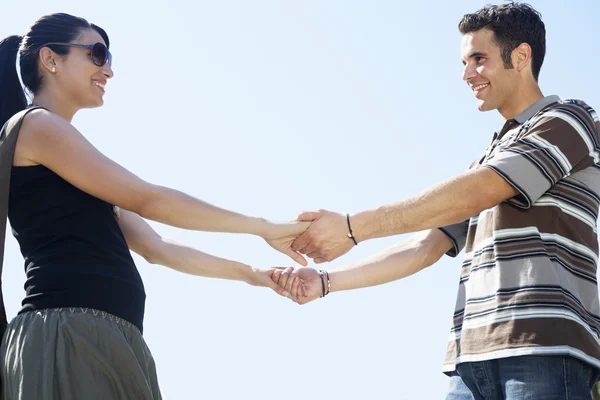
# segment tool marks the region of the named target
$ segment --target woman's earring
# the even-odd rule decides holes
[[[51,73],[56,73],[56,67],[53,67],[51,71],[53,72]]]

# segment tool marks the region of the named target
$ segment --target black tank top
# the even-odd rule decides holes
[[[26,281],[25,286],[26,296],[23,301],[20,313],[31,310],[64,307],[83,307],[104,311],[131,322],[142,331],[145,301],[145,292],[141,278],[133,260],[111,205],[78,189],[44,166],[12,167],[8,214],[11,226],[25,260]]]

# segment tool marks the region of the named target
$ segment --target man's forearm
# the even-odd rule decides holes
[[[487,168],[479,168],[444,181],[420,194],[405,200],[353,215],[351,221],[355,236],[360,241],[435,228],[463,221],[517,194],[516,190],[503,179],[493,171]]]
[[[393,246],[355,264],[330,272],[331,291],[337,291],[354,289],[378,285],[407,277],[431,265],[440,259],[442,255],[452,247],[450,240],[438,229],[420,233],[401,243]]]

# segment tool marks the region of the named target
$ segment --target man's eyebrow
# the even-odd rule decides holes
[[[467,59],[469,59],[477,57],[487,57],[487,54],[480,51],[474,51],[467,56]],[[463,65],[466,65],[466,61],[464,60],[462,61]]]

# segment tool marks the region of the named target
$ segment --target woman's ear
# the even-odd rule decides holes
[[[57,65],[56,61],[58,57],[51,49],[47,47],[43,47],[40,51],[40,66],[48,71],[52,73],[56,73],[57,69]]]

